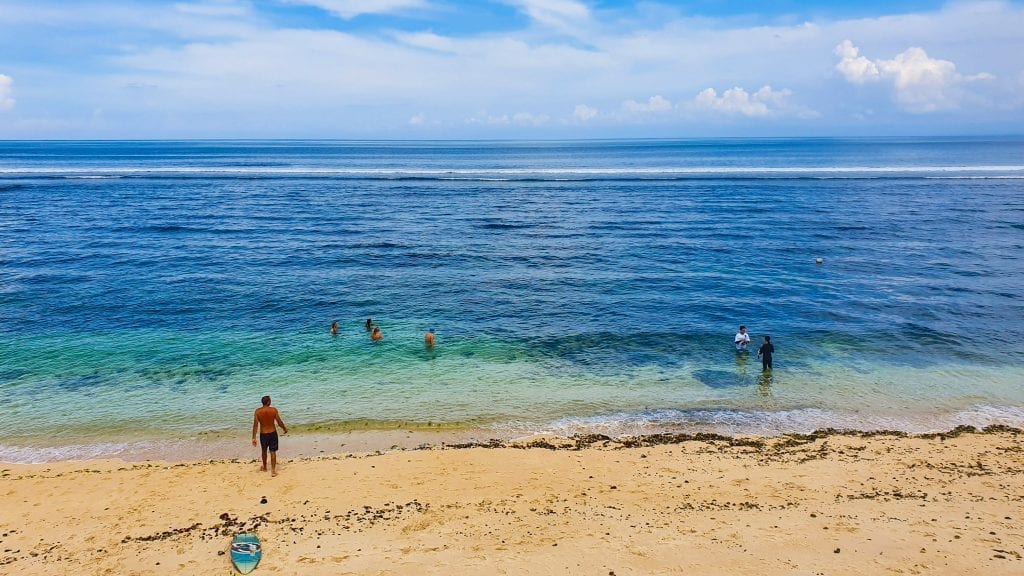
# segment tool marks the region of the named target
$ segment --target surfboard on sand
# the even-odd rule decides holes
[[[231,543],[230,550],[230,555],[231,561],[237,571],[242,574],[247,574],[256,568],[261,558],[261,545],[258,537],[252,533],[243,533],[235,535]]]

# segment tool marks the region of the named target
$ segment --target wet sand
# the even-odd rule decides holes
[[[665,435],[615,441],[600,436],[475,444],[289,460],[287,437],[283,437],[280,476],[272,478],[250,459],[191,462],[128,462],[113,460],[24,465],[0,464],[0,573],[24,575],[70,573],[93,574],[226,574],[231,571],[226,549],[233,533],[255,529],[263,540],[264,559],[254,574],[590,574],[615,576],[661,574],[1024,574],[1024,431],[998,427],[910,437],[894,433],[825,433],[764,439]]]

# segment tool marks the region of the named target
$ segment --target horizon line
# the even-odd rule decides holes
[[[100,142],[378,142],[382,143],[419,142],[470,142],[481,143],[498,142],[521,143],[658,141],[756,140],[875,140],[920,139],[932,140],[941,139],[1024,139],[1024,133],[994,133],[990,134],[876,135],[856,135],[722,136],[637,137],[633,136],[589,138],[335,138],[313,137],[221,137],[199,138],[50,138],[9,139],[0,138],[0,143],[79,143]]]

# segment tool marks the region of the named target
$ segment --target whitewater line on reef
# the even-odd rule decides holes
[[[46,167],[16,166],[0,167],[0,175],[63,176],[81,178],[90,177],[100,179],[105,177],[159,175],[289,175],[377,177],[434,177],[441,179],[456,177],[476,177],[565,176],[569,175],[590,176],[639,176],[732,175],[755,174],[919,174],[938,173],[942,174],[979,173],[1024,173],[1024,165],[960,165],[956,166],[788,166],[782,167],[748,166],[640,167],[621,168],[609,167],[511,168],[455,169],[451,168],[423,169],[399,168],[339,168],[302,166],[272,167],[204,166],[127,167],[119,166],[68,166]]]

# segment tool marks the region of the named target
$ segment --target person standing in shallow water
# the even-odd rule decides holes
[[[743,352],[747,351],[747,348],[750,341],[750,337],[746,330],[745,326],[741,325],[734,339],[735,344],[737,352]]]
[[[374,329],[374,325],[372,319],[373,318],[368,318],[365,323],[365,327],[366,331],[370,332]]]
[[[336,336],[338,332],[338,325],[337,321],[333,321],[330,328],[330,333],[332,336]]]
[[[259,433],[259,440],[261,448],[262,466],[261,471],[266,471],[268,451],[270,451],[271,475],[276,476],[278,437],[276,425],[280,426],[283,434],[287,434],[287,428],[283,422],[277,409],[271,406],[271,399],[269,395],[264,395],[261,400],[262,406],[256,409],[254,416],[252,434],[252,446],[257,446],[257,433]]]
[[[434,330],[431,328],[425,333],[424,338],[424,343],[426,348],[431,349],[434,347],[435,341]]]
[[[774,349],[770,336],[764,336],[764,342],[758,350],[758,356],[762,361],[762,368],[764,372],[772,369],[772,365]]]
[[[371,339],[376,342],[383,340],[383,335],[379,327],[374,326],[371,334]]]

